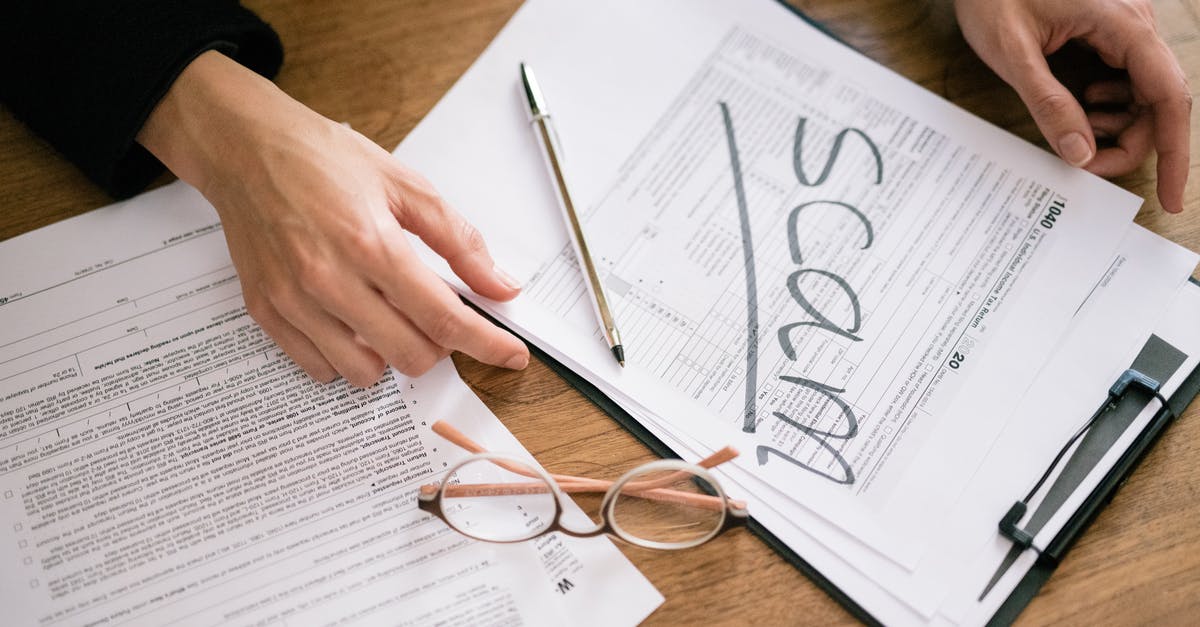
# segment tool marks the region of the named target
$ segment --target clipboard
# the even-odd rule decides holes
[[[1141,430],[1098,484],[1091,490],[1060,531],[1041,550],[1041,555],[989,620],[988,625],[1002,625],[1012,623],[1035,596],[1076,541],[1081,536],[1170,425],[1200,393],[1200,366],[1196,366],[1171,396],[1165,399],[1164,407]],[[532,354],[660,457],[674,459],[679,458],[668,446],[592,383],[522,337]],[[751,515],[747,522],[749,530],[859,620],[868,625],[884,624]],[[835,41],[854,49],[823,25],[783,0],[777,0],[789,11]],[[1143,394],[1122,400],[1123,412],[1136,414],[1156,397]],[[466,303],[487,319],[517,336],[523,337],[465,299]],[[1200,289],[1200,282],[1193,278],[1189,282],[1192,288]],[[1104,398],[1105,390],[1097,390],[1097,400]]]
[[[988,625],[1010,625],[1036,595],[1074,544],[1111,500],[1176,417],[1182,413],[1200,393],[1200,366],[1192,370],[1176,391],[1166,399],[1167,403],[1143,429],[1063,527],[1048,544],[1035,563],[989,621]],[[669,447],[593,384],[526,340],[530,352],[660,457],[674,459],[679,458]],[[872,615],[752,516],[748,520],[748,529],[847,610],[853,616],[867,625],[884,625],[881,621]],[[1155,398],[1149,395],[1125,399],[1122,410],[1135,415]],[[1200,290],[1200,282],[1191,277],[1188,284]],[[1151,347],[1151,353],[1162,348]]]
[[[989,625],[1011,624],[1035,596],[1076,541],[1086,530],[1170,425],[1200,393],[1200,366],[1198,366],[1166,401],[1165,411],[1159,411],[1143,429],[1041,553],[1034,566],[1030,568],[989,621]],[[525,339],[529,351],[661,458],[679,458],[669,447],[593,384]],[[748,521],[749,530],[859,620],[868,625],[883,625],[880,621],[752,516]],[[835,41],[852,49],[850,45],[822,24],[783,0],[777,0],[789,11]],[[1123,411],[1137,413],[1155,397],[1144,395],[1126,402]],[[474,308],[497,325],[506,328],[489,315]],[[1200,290],[1200,282],[1193,278],[1189,282]]]
[[[1012,623],[1038,592],[1070,549],[1114,496],[1167,429],[1186,409],[1200,393],[1200,366],[1189,372],[1181,384],[1159,409],[1062,528],[1046,546],[1035,563],[989,621],[988,625],[1004,625]],[[1155,344],[1156,337],[1152,336],[1131,366],[1135,369],[1140,367],[1148,369],[1160,368],[1172,357],[1163,353],[1174,348]],[[1156,400],[1153,396],[1144,393],[1140,398],[1128,399],[1112,411],[1134,416]],[[1191,277],[1188,284],[1200,290],[1200,282]]]

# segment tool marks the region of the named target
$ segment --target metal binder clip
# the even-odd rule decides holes
[[[1115,408],[1125,396],[1131,386],[1144,389],[1154,395],[1166,410],[1171,411],[1167,401],[1160,393],[1161,383],[1155,379],[1133,368],[1125,371],[1109,389],[1108,397],[1105,401],[1088,420],[1064,445],[1024,499],[1016,502],[998,522],[999,533],[1010,540],[1022,550],[1031,548],[1040,554],[1041,550],[1033,544],[1034,536],[1017,525],[1026,514],[1029,502],[1038,492],[1071,448],[1098,420],[1104,413]]]

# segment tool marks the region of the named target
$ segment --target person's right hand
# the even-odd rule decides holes
[[[378,381],[387,363],[409,377],[423,373],[454,349],[487,363],[514,369],[524,368],[530,359],[524,343],[465,306],[448,286],[419,259],[406,240],[405,229],[419,236],[476,292],[494,300],[508,300],[519,294],[520,285],[496,268],[479,233],[441,199],[429,183],[366,138],[313,112],[262,78],[216,51],[204,52],[185,69],[150,116],[137,139],[181,178],[198,188],[218,211],[250,314],[311,377],[325,383],[340,375],[361,388]]]
[[[1142,164],[1153,150],[1158,155],[1158,197],[1167,212],[1181,212],[1189,165],[1191,93],[1180,65],[1159,34],[1149,0],[954,0],[963,35],[979,56],[1003,79],[1017,91],[1055,152],[1070,164],[1106,178],[1129,173]],[[1051,73],[1045,57],[1072,40],[1083,41],[1107,66],[1128,71],[1128,81],[1095,82],[1083,95],[1088,104],[1102,104],[1115,111],[1087,113],[1073,95]],[[1115,140],[1115,145],[1097,151],[1096,134],[1101,133]]]

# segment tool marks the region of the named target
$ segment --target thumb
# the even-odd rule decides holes
[[[1014,88],[1031,113],[1038,127],[1053,149],[1063,160],[1075,167],[1085,167],[1096,155],[1095,138],[1085,112],[1077,100],[1053,75],[1041,51],[1034,46],[1026,46],[1021,59],[1013,60],[1007,80]]]
[[[504,301],[512,299],[520,292],[521,284],[495,265],[481,233],[463,217],[436,195],[422,195],[420,203],[406,203],[398,216],[401,226],[418,236],[435,252],[446,260],[454,272],[475,292],[490,299]]]

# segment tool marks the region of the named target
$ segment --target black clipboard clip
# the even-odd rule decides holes
[[[1000,520],[998,524],[999,533],[1011,541],[1022,550],[1031,549],[1040,554],[1042,550],[1033,545],[1034,535],[1017,526],[1028,510],[1028,504],[1043,486],[1062,460],[1080,438],[1107,412],[1115,409],[1131,387],[1139,388],[1151,393],[1169,414],[1172,410],[1160,392],[1162,384],[1155,379],[1133,368],[1125,371],[1110,388],[1106,400],[1087,421],[1062,447],[1045,471],[1026,496],[1012,506]]]

